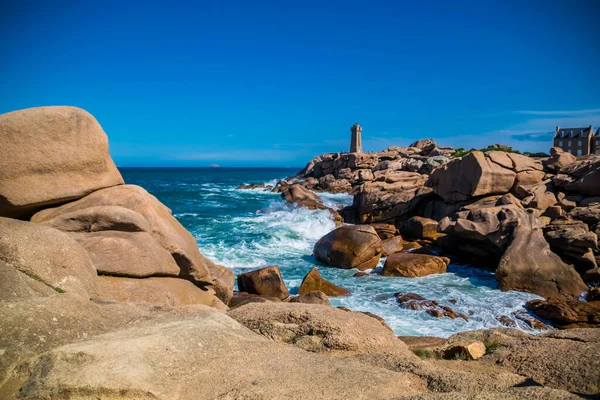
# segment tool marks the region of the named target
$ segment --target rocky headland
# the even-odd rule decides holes
[[[498,149],[464,154],[426,139],[408,148],[393,147],[381,153],[326,154],[311,161],[300,174],[265,190],[280,191],[284,199],[301,207],[329,210],[339,226],[316,243],[314,257],[330,266],[389,276],[415,277],[444,272],[451,261],[495,269],[500,289],[535,292],[546,299],[528,303],[529,310],[557,328],[572,328],[532,335],[510,328],[463,332],[449,338],[397,337],[379,316],[330,306],[329,297],[348,295],[345,289],[325,280],[315,268],[307,274],[296,296],[291,296],[276,265],[238,275],[238,291],[234,291],[234,272],[204,257],[192,235],[172,216],[171,210],[140,186],[126,184],[109,155],[107,136],[94,116],[75,107],[42,107],[0,114],[0,399],[349,399],[451,399],[592,398],[600,393],[600,331],[598,281],[600,217],[600,158],[577,159],[556,149],[548,159],[536,159]],[[436,301],[409,293],[396,293],[399,306],[444,318],[469,318]],[[324,206],[318,191],[354,193],[354,204],[339,212]],[[387,257],[383,269],[375,268],[382,257]]]

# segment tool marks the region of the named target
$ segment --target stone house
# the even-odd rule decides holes
[[[554,147],[559,147],[565,151],[570,153],[576,156],[580,156],[590,154],[600,154],[600,127],[594,135],[593,125],[588,126],[590,127],[578,128],[562,128],[557,125],[554,137]]]

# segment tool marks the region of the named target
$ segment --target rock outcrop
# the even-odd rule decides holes
[[[342,360],[275,343],[257,335],[221,313],[210,311],[203,311],[194,315],[149,325],[142,325],[106,334],[78,343],[66,345],[39,357],[28,367],[29,375],[20,389],[20,397],[25,398],[72,398],[73,394],[89,398],[152,398],[157,399],[176,398],[180,399],[217,398],[291,398],[309,397],[314,398],[353,398],[358,391],[367,398],[390,398],[398,393],[415,394],[422,391],[419,379],[413,376],[363,364],[354,360]],[[396,339],[399,348],[402,343]]]
[[[374,228],[364,225],[358,225],[354,226],[343,226],[336,229],[324,236],[316,243],[313,251],[316,259],[331,266],[348,269],[353,268],[357,268],[361,270],[371,269],[375,267],[383,253],[383,243]]]
[[[305,350],[313,352],[331,352],[335,351],[359,354],[394,354],[399,355],[409,361],[416,359],[403,342],[399,341],[389,327],[373,318],[358,312],[344,311],[333,307],[310,304],[288,303],[254,303],[231,311],[227,314],[248,328],[277,342],[284,343],[290,343]]]
[[[33,280],[40,282],[58,292],[72,292],[89,299],[97,297],[97,277],[96,270],[87,251],[67,234],[53,228],[32,223],[13,219],[0,217],[0,259],[9,267],[26,275]]]
[[[551,322],[555,326],[562,329],[585,328],[591,327],[596,328],[600,327],[600,300],[590,301],[585,302],[581,301],[557,298],[546,300],[534,300],[527,303],[526,308],[543,319]]]
[[[306,292],[290,298],[289,302],[294,303],[317,304],[330,306],[331,304],[326,294],[321,291],[316,290],[314,291]]]
[[[411,278],[426,276],[432,274],[436,274],[445,273],[450,260],[445,257],[441,257],[430,255],[405,252],[393,254],[387,257],[383,268],[382,275],[387,276],[399,276]]]
[[[338,286],[322,277],[316,268],[313,268],[304,278],[297,292],[301,295],[317,291],[324,293],[325,295],[334,297],[347,295],[351,293],[342,287]]]
[[[479,196],[508,193],[514,185],[517,173],[510,168],[507,168],[508,164],[500,164],[495,162],[490,158],[485,157],[484,153],[478,152],[473,152],[459,159],[454,160],[437,169],[430,177],[427,185],[433,188],[434,192],[448,202],[455,202],[467,200]],[[508,158],[507,163],[512,161]]]
[[[289,296],[289,292],[282,279],[279,267],[275,266],[269,266],[260,269],[239,274],[237,278],[239,290],[251,294],[273,297],[280,299],[284,299]]]
[[[74,200],[100,189],[123,184],[123,179],[109,155],[107,137],[95,118],[84,110],[73,107],[40,107],[16,111],[0,115],[0,216],[18,218],[27,218],[41,208]]]
[[[98,276],[99,300],[110,301],[130,302],[137,303],[145,302],[156,306],[169,307],[196,304],[201,304],[224,310],[228,307],[220,301],[216,296],[214,291],[210,288],[201,288],[197,287],[190,282],[186,280],[176,278],[160,277],[153,277],[145,279],[137,279],[108,276]]]
[[[446,317],[453,319],[460,318],[466,321],[469,319],[465,315],[456,312],[449,306],[439,304],[439,302],[435,300],[429,300],[424,297],[414,293],[408,293],[399,292],[393,294],[401,307],[411,310],[423,310],[429,315],[437,318]]]
[[[520,225],[515,231],[510,245],[503,255],[496,270],[496,276],[501,290],[516,290],[534,293],[547,298],[558,297],[577,297],[587,290],[587,287],[579,275],[571,265],[566,264],[555,254],[551,250],[540,229],[530,229]]]
[[[55,208],[49,208],[36,213],[32,218],[32,222],[49,225],[72,234],[75,238],[97,250],[102,246],[99,238],[104,238],[104,242],[112,243],[112,252],[119,245],[123,257],[134,248],[139,253],[145,253],[151,247],[154,253],[160,253],[160,248],[166,250],[172,257],[179,269],[179,277],[190,280],[199,286],[214,285],[218,290],[223,301],[227,302],[233,291],[233,274],[216,265],[201,254],[194,238],[171,214],[171,210],[142,188],[134,185],[121,185],[96,191],[80,199]],[[144,232],[150,236],[146,242],[132,239],[138,235],[127,234],[121,232]],[[117,276],[132,276],[117,271]],[[104,244],[104,254],[110,253]],[[217,273],[214,279],[211,273],[211,269]],[[114,256],[115,264],[119,261],[118,256]],[[124,268],[114,264],[113,269]],[[156,266],[152,268],[162,268],[165,266]],[[122,240],[126,236],[131,240]]]

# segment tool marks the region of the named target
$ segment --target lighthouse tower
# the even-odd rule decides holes
[[[362,151],[362,140],[361,138],[362,128],[357,122],[350,128],[351,132],[351,141],[350,152],[353,153],[361,153]]]

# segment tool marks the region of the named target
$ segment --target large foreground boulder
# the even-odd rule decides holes
[[[87,298],[94,298],[97,294],[97,274],[91,259],[86,250],[67,234],[53,228],[33,223],[0,217],[0,260],[34,280],[38,281],[59,292],[71,292],[79,294]],[[6,279],[3,275],[1,279]]]
[[[360,270],[372,269],[376,266],[383,253],[383,243],[373,227],[365,225],[355,225],[351,226],[343,226],[336,229],[321,238],[315,245],[313,252],[316,258],[320,261],[332,266],[346,269],[357,268]]]
[[[541,229],[530,229],[524,226],[519,226],[513,233],[512,241],[502,257],[495,273],[501,290],[514,290],[534,293],[547,298],[558,297],[577,297],[587,290],[587,286],[573,267],[563,262],[560,257],[551,251],[548,242],[545,240]]]
[[[96,190],[112,186],[123,184],[123,180],[108,152],[108,138],[94,117],[84,110],[73,107],[40,107],[16,111],[0,115],[0,216],[19,218],[26,218],[41,208],[80,198]]]
[[[98,336],[87,341],[63,346],[39,357],[22,372],[28,376],[20,388],[21,398],[42,398],[67,399],[79,394],[78,398],[176,399],[234,399],[239,398],[270,399],[287,398],[294,399],[393,398],[399,393],[409,395],[425,391],[425,384],[415,376],[366,365],[354,360],[344,360],[307,352],[293,347],[275,343],[256,334],[219,312],[203,311],[194,315],[160,323],[147,324]]]
[[[450,343],[457,343],[474,340],[481,341],[496,348],[478,362],[490,365],[501,365],[505,368],[528,378],[529,384],[540,385],[550,388],[567,390],[576,393],[586,395],[585,398],[593,398],[600,393],[600,359],[597,355],[600,350],[600,337],[597,329],[574,329],[566,331],[552,331],[535,335],[529,335],[517,329],[497,329],[461,332],[448,338]],[[563,398],[568,399],[576,396],[563,394]],[[547,398],[543,396],[538,398]]]
[[[359,312],[344,311],[334,307],[312,304],[290,303],[252,303],[231,311],[227,314],[250,329],[277,342],[290,343],[309,351],[318,352],[342,351],[350,353],[389,354],[395,354],[403,357],[407,360],[416,359],[403,342],[399,341],[389,327],[376,319]]]
[[[97,231],[102,226],[110,228],[123,227],[130,230],[149,229],[149,233],[157,243],[171,254],[180,269],[180,276],[190,280],[201,286],[205,284],[215,284],[211,275],[207,259],[200,252],[194,238],[171,214],[171,210],[141,187],[133,185],[122,185],[96,191],[83,198],[56,208],[46,209],[35,214],[32,218],[33,222],[52,225],[57,228],[72,232],[85,232],[88,227]],[[119,212],[119,223],[112,222],[107,223],[106,211],[105,206],[117,206],[127,209],[132,212]],[[83,221],[104,221],[101,225]],[[77,223],[73,223],[68,216],[75,216]]]

